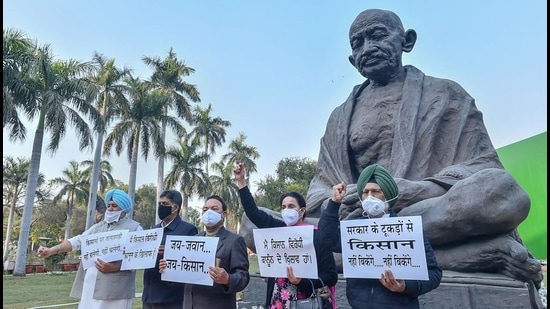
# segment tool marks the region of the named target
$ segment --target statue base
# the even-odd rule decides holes
[[[525,308],[542,309],[543,306],[535,286],[499,274],[481,273],[464,273],[449,271],[444,271],[442,280],[440,286],[436,289],[426,294],[419,297],[421,308],[430,309],[434,308],[449,309],[473,309],[496,308]]]
[[[507,308],[514,309],[522,308],[537,309],[542,309],[543,305],[534,286],[499,274],[477,273],[464,273],[449,271],[444,271],[440,286],[436,289],[419,297],[420,308],[425,309],[492,309],[496,308],[503,309]],[[244,301],[238,303],[238,308],[253,308],[262,309],[266,295],[266,281],[257,274],[251,274],[250,283],[244,291]],[[346,280],[340,275],[336,288],[338,309],[351,309],[346,297]]]

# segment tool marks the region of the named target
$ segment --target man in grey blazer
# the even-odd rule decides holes
[[[249,272],[249,264],[247,248],[243,237],[224,228],[224,223],[227,213],[227,206],[221,197],[213,195],[206,198],[205,204],[202,209],[202,221],[205,227],[205,231],[198,233],[197,236],[214,237],[219,237],[216,253],[216,265],[209,267],[209,274],[214,282],[212,286],[187,284],[185,286],[183,309],[202,308],[231,309],[236,309],[236,293],[245,289],[248,284],[250,279]],[[161,273],[166,267],[166,260],[162,258],[158,266]]]
[[[80,265],[71,290],[70,296],[80,299],[78,309],[96,309],[101,308],[132,309],[132,301],[135,296],[135,283],[136,269],[120,270],[122,260],[106,262],[98,258],[94,266],[86,270]],[[119,189],[112,189],[105,194],[105,203],[107,207],[103,220],[95,224],[81,234],[65,240],[52,248],[40,247],[38,251],[39,256],[45,258],[60,253],[81,250],[81,236],[116,230],[138,231],[143,229],[140,223],[126,216],[133,208],[133,202],[127,193]]]

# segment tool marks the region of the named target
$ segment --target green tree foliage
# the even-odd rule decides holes
[[[123,81],[132,71],[128,68],[124,68],[120,69],[115,66],[115,59],[109,59],[95,51],[92,61],[93,65],[89,76],[88,77],[94,88],[92,96],[100,115],[101,124],[96,131],[97,136],[93,161],[89,162],[90,185],[88,202],[86,216],[86,229],[92,226],[95,220],[95,209],[97,206],[97,199],[98,185],[101,185],[100,193],[105,193],[106,180],[105,177],[110,177],[111,168],[107,161],[101,159],[101,154],[104,136],[107,127],[114,116],[118,114],[118,110],[119,102],[127,100],[125,95],[127,88]],[[114,181],[111,176],[110,181]]]
[[[247,178],[249,178],[250,174],[257,172],[257,166],[255,162],[260,156],[257,148],[253,146],[246,144],[247,136],[242,132],[240,132],[237,137],[230,141],[227,147],[227,153],[222,155],[221,159],[228,164],[244,163],[246,167]]]
[[[156,190],[156,186],[152,184],[142,185],[142,186],[136,190],[136,205],[134,213],[134,220],[139,221],[144,229],[150,229],[154,227],[157,214],[156,213],[157,194]]]
[[[53,52],[48,44],[35,47],[28,62],[19,63],[24,71],[13,71],[8,84],[4,84],[4,98],[8,98],[8,103],[11,103],[8,117],[4,116],[4,128],[9,122],[10,140],[24,139],[25,134],[19,134],[21,129],[19,115],[16,111],[24,114],[29,121],[36,120],[37,125],[34,137],[26,188],[27,192],[25,198],[14,272],[14,276],[25,276],[24,264],[26,259],[28,242],[36,194],[38,187],[39,169],[45,135],[49,135],[51,139],[47,146],[47,150],[53,154],[58,148],[61,141],[70,128],[74,128],[71,133],[78,138],[80,151],[92,145],[92,132],[89,126],[90,118],[94,124],[99,115],[92,105],[88,104],[85,95],[90,89],[89,84],[83,75],[89,68],[88,63],[82,63],[73,59],[63,61],[55,59]],[[4,51],[15,49],[4,46]],[[6,51],[3,58],[6,59]]]
[[[262,206],[276,211],[280,210],[279,200],[282,193],[291,191],[295,191],[301,194],[305,197],[309,188],[309,184],[314,175],[317,163],[316,161],[305,157],[288,157],[280,160],[277,166],[275,175],[269,175],[257,182],[258,188],[255,198],[258,206]]]
[[[201,211],[198,210],[192,207],[189,207],[188,212],[188,222],[194,225],[201,231],[203,230],[203,225],[201,219],[201,215],[202,215]]]
[[[40,237],[45,237],[53,239],[63,239],[66,222],[66,217],[65,213],[66,209],[66,205],[62,202],[54,203],[50,200],[45,200],[40,202],[33,216],[33,222],[30,236],[33,242],[38,242]],[[71,226],[74,228],[71,233],[78,233],[84,227],[77,224]]]
[[[196,106],[193,111],[193,116],[191,124],[195,126],[190,133],[190,138],[204,146],[204,153],[206,154],[205,171],[208,178],[209,175],[209,158],[216,153],[216,148],[220,146],[225,142],[226,128],[232,126],[230,122],[220,117],[214,117],[211,115],[212,111],[212,107],[210,103],[206,109]]]
[[[88,188],[90,187],[88,175],[80,168],[80,164],[76,161],[72,160],[69,163],[69,167],[62,171],[62,176],[50,180],[51,184],[59,187],[59,191],[52,201],[55,203],[62,200],[66,203],[66,220],[65,239],[69,238],[74,234],[71,234],[71,226],[74,210],[77,205],[84,205],[88,196]]]
[[[244,212],[238,196],[238,188],[233,179],[233,172],[234,164],[228,164],[222,160],[218,162],[214,162],[212,165],[213,170],[218,174],[216,175],[210,175],[211,193],[220,196],[226,203],[228,208],[227,211],[227,228],[232,231],[238,231],[238,224],[243,213]]]
[[[203,168],[207,155],[201,151],[198,144],[188,140],[188,136],[177,140],[177,146],[173,146],[168,149],[167,158],[172,161],[172,165],[168,173],[165,178],[165,183],[167,188],[176,188],[182,193],[183,197],[181,214],[182,220],[188,220],[189,199],[191,196],[206,197],[208,194],[209,182]]]
[[[126,80],[129,87],[129,100],[128,104],[121,104],[121,119],[117,122],[105,140],[104,147],[104,155],[110,156],[113,147],[117,155],[121,154],[126,147],[128,159],[130,163],[130,170],[128,196],[135,202],[135,188],[137,177],[137,168],[139,153],[146,162],[151,151],[157,158],[164,153],[165,147],[161,132],[161,124],[165,124],[178,136],[185,135],[185,130],[178,117],[164,115],[162,111],[163,107],[170,98],[160,90],[152,90],[152,85],[137,78],[131,77]],[[127,216],[132,218],[134,211],[130,211]]]
[[[25,78],[33,58],[34,42],[22,31],[8,28],[3,30],[3,128],[5,132],[9,132],[9,141],[24,141],[26,138],[27,130],[20,117],[19,109],[29,98],[29,92],[24,83]]]
[[[184,78],[189,76],[195,72],[193,68],[186,65],[184,61],[179,59],[171,47],[165,59],[158,57],[146,57],[142,58],[145,64],[154,70],[149,81],[153,87],[171,98],[165,101],[161,107],[163,115],[167,116],[170,111],[175,111],[177,116],[190,124],[192,121],[192,114],[190,102],[200,102],[200,94],[196,86],[185,81]],[[163,150],[158,156],[157,183],[157,192],[156,196],[159,197],[164,188],[164,172],[165,154]],[[160,136],[163,142],[166,143],[166,133],[167,123],[162,120]],[[156,222],[159,223],[160,219],[156,217]]]
[[[73,211],[73,215],[71,223],[70,231],[70,235],[79,235],[83,233],[86,229],[86,205],[83,203],[74,208]]]
[[[67,255],[66,251],[65,253],[55,254],[46,258],[45,259],[45,265],[47,269],[52,270],[58,270],[59,266],[58,263],[63,260],[64,260]],[[61,243],[57,240],[54,239],[47,242],[46,247],[50,248]]]

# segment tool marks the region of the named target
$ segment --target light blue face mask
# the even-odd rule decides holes
[[[288,208],[286,208],[282,210],[281,215],[283,219],[283,220],[287,226],[292,226],[296,224],[299,221],[300,217],[299,213],[297,210]]]
[[[209,226],[213,226],[220,222],[222,218],[221,214],[210,209],[209,208],[202,216],[202,223],[206,226],[211,227]]]

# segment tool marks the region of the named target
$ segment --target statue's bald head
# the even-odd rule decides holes
[[[357,31],[361,29],[365,28],[365,26],[373,23],[382,23],[391,28],[396,29],[402,33],[404,33],[404,28],[401,20],[398,15],[391,11],[379,9],[367,9],[358,14],[358,15],[352,23],[350,27],[349,33],[350,37]]]

